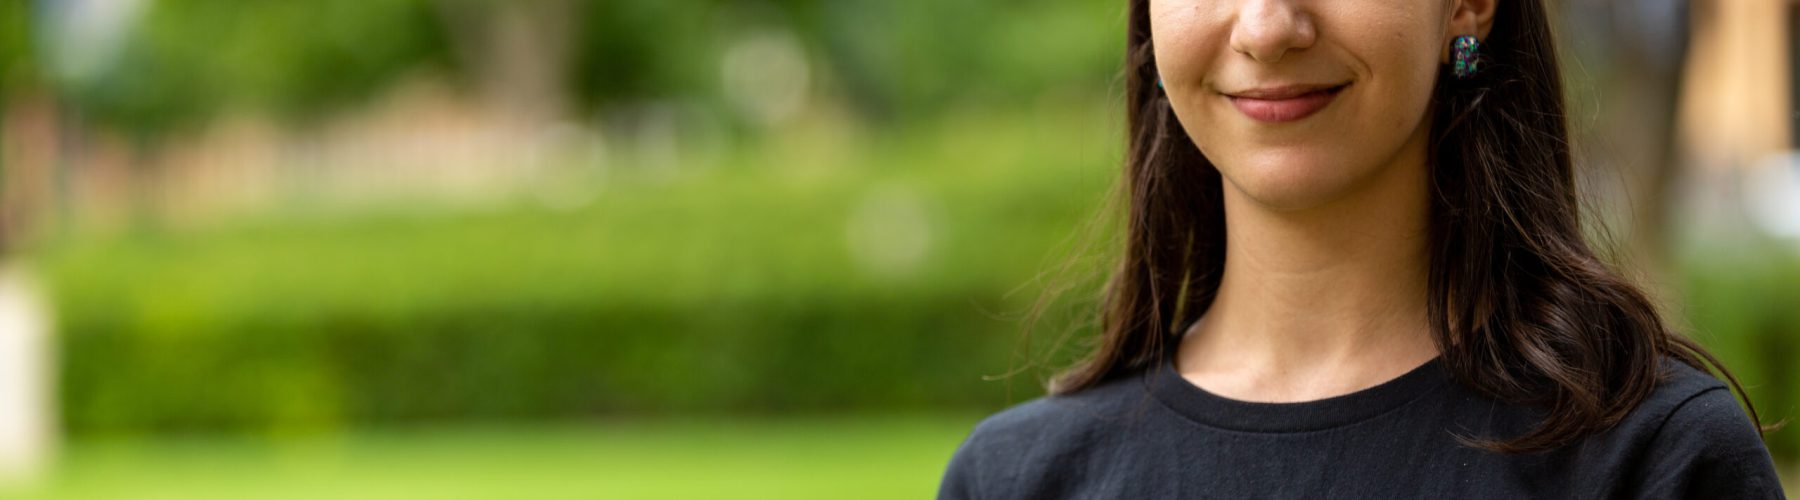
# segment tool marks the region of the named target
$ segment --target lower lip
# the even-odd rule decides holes
[[[1245,115],[1258,121],[1276,123],[1297,121],[1312,115],[1329,105],[1345,87],[1337,87],[1332,89],[1319,91],[1282,99],[1259,99],[1231,96],[1227,96],[1235,107]]]

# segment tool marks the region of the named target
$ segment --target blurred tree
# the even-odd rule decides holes
[[[1596,117],[1592,124],[1577,118],[1576,132],[1593,140],[1578,151],[1585,163],[1611,167],[1598,170],[1597,187],[1611,188],[1616,195],[1611,208],[1621,214],[1627,238],[1623,256],[1632,260],[1631,267],[1648,274],[1653,287],[1668,283],[1672,200],[1679,175],[1677,117],[1694,16],[1704,15],[1708,1],[1650,0],[1631,2],[1564,0],[1565,22],[1576,57],[1569,61],[1576,65],[1570,76],[1579,80],[1573,109],[1578,117]]]
[[[961,104],[1010,105],[1029,103],[1047,89],[1079,88],[1097,94],[1115,79],[1123,57],[1123,2],[1032,2],[1016,0],[985,2],[941,1],[892,2],[877,0],[838,0],[806,12],[824,46],[831,66],[837,70],[853,102],[866,114],[881,119],[927,116]]]
[[[571,111],[578,115],[625,103],[663,99],[709,100],[720,94],[720,54],[750,31],[777,30],[792,34],[819,69],[863,115],[880,118],[930,115],[957,103],[1029,103],[1041,90],[1077,85],[1103,89],[1117,70],[1120,6],[1089,2],[965,2],[958,0],[881,1],[867,0],[674,0],[586,2],[571,0],[386,0],[382,1],[160,0],[148,3],[120,56],[84,82],[58,82],[99,123],[155,142],[157,136],[178,132],[233,107],[267,109],[301,122],[365,100],[394,81],[419,71],[437,71],[506,106],[535,114]]]
[[[38,77],[33,46],[31,39],[33,32],[29,9],[23,2],[2,2],[0,6],[0,104],[4,103],[7,95],[23,86],[30,86]]]
[[[359,103],[396,79],[422,67],[449,67],[449,47],[426,0],[320,0],[301,2],[221,0],[162,0],[153,3],[124,53],[94,81],[77,84],[70,94],[101,123],[149,140],[185,129],[223,110],[238,107],[268,109],[290,119],[311,120],[347,104]]]
[[[34,37],[38,35],[32,22],[32,11],[25,2],[0,2],[0,145],[17,139],[3,136],[9,131],[14,100],[26,95],[37,95],[49,91],[49,86],[43,84],[43,74]],[[24,225],[32,221],[32,214],[41,207],[27,207],[23,196],[16,196],[20,187],[16,181],[16,165],[7,164],[12,151],[0,151],[0,259],[7,257],[16,246]]]
[[[603,2],[587,5],[580,15],[581,25],[572,39],[575,51],[568,76],[574,97],[583,108],[594,109],[631,101],[681,95],[696,95],[712,92],[719,41],[712,27],[712,14],[720,9],[721,2],[713,0],[663,0],[654,2]]]
[[[40,78],[32,36],[34,32],[29,10],[24,2],[0,2],[0,125],[4,125],[8,116],[9,102],[16,94],[43,87],[37,84]],[[17,206],[15,200],[6,195],[13,186],[6,151],[0,151],[0,258],[7,256],[16,243],[17,225],[23,222],[22,207]]]
[[[472,80],[490,104],[498,107],[520,121],[552,121],[567,112],[569,104],[568,76],[573,34],[586,3],[569,0],[522,0],[503,2],[484,0],[439,0],[434,3],[466,77]]]

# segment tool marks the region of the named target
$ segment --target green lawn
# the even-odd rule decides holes
[[[440,427],[361,432],[335,437],[267,439],[200,437],[73,442],[66,446],[55,470],[35,486],[0,492],[6,498],[157,499],[254,498],[432,498],[436,499],[525,498],[930,498],[952,451],[979,416],[910,416],[578,423],[574,424]]]
[[[380,499],[403,498],[460,499],[612,498],[633,499],[684,498],[804,498],[915,499],[932,497],[947,459],[980,416],[924,415],[912,416],[568,423],[536,425],[452,426],[357,432],[344,436],[271,439],[216,437],[166,437],[69,443],[56,469],[36,486],[0,490],[0,498],[43,499]],[[1796,469],[1788,463],[1782,469],[1792,497]]]

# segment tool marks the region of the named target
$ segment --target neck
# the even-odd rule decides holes
[[[1343,198],[1316,207],[1285,211],[1260,205],[1227,183],[1225,189],[1227,245],[1223,276],[1214,302],[1183,340],[1180,350],[1182,372],[1205,387],[1249,400],[1307,400],[1353,391],[1399,375],[1436,355],[1426,313],[1428,188],[1423,151],[1386,167],[1367,186]]]

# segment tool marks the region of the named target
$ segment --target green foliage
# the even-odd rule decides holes
[[[1095,210],[1115,157],[1090,103],[1038,114],[1033,123],[972,117],[905,132],[838,161],[793,156],[816,148],[773,148],[671,179],[617,174],[586,208],[562,212],[524,205],[497,211],[434,216],[326,217],[277,216],[214,229],[70,240],[47,250],[44,261],[59,312],[63,422],[75,434],[191,429],[291,432],[356,423],[670,412],[764,412],[990,406],[1005,399],[1008,383],[979,381],[1007,369],[1019,326],[1009,320],[1035,297],[1029,280],[1054,261],[1055,249]],[[852,238],[902,234],[909,213],[924,221],[925,253],[911,268],[886,269]],[[1037,393],[1028,375],[1012,381],[1015,396]]]
[[[817,25],[812,27],[831,68],[860,108],[876,117],[923,118],[952,104],[1016,104],[1030,101],[1047,91],[1078,89],[1082,93],[1105,92],[1120,68],[1124,43],[1124,4],[1120,2],[1001,2],[844,0],[824,3],[818,10]]]
[[[814,81],[851,101],[864,116],[929,119],[956,104],[1020,104],[1052,91],[1104,92],[1116,72],[1122,45],[1122,4],[1092,2],[836,1],[727,2],[716,0],[637,0],[576,3],[570,52],[563,61],[578,117],[644,100],[676,100],[712,105],[722,98],[721,54],[756,30],[790,32],[813,62]],[[216,0],[163,0],[151,2],[114,63],[88,82],[54,82],[96,122],[151,138],[177,133],[234,107],[269,111],[291,119],[309,120],[370,98],[407,76],[427,71],[468,86],[486,52],[457,50],[486,43],[477,27],[450,28],[448,11],[474,8],[473,18],[483,18],[482,0],[319,0],[303,2]],[[29,51],[22,30],[0,30],[0,58]],[[7,24],[28,23],[29,11],[16,1],[0,9]]]
[[[25,489],[0,485],[0,497],[11,499],[240,499],[253,490],[257,499],[370,499],[399,498],[464,499],[532,498],[731,499],[913,499],[931,496],[952,452],[980,415],[856,416],[771,419],[727,419],[534,424],[529,426],[436,426],[424,428],[364,430],[328,439],[263,440],[213,436],[154,437],[132,440],[79,440],[62,450],[56,467],[42,483]]]
[[[32,37],[35,33],[30,12],[23,2],[0,2],[0,104],[3,104],[10,90],[16,87],[28,84],[39,77]]]
[[[165,0],[152,3],[115,64],[91,82],[73,82],[70,93],[98,120],[142,134],[155,135],[177,131],[233,107],[268,110],[290,118],[305,119],[366,99],[408,72],[449,65],[449,45],[429,0],[325,0],[302,2],[215,0]]]
[[[582,20],[575,34],[575,54],[571,63],[572,88],[577,97],[588,107],[596,108],[633,100],[705,95],[715,91],[717,76],[717,52],[724,41],[716,25],[724,16],[724,8],[715,0],[667,0],[649,2],[643,1],[588,2],[582,6]]]

